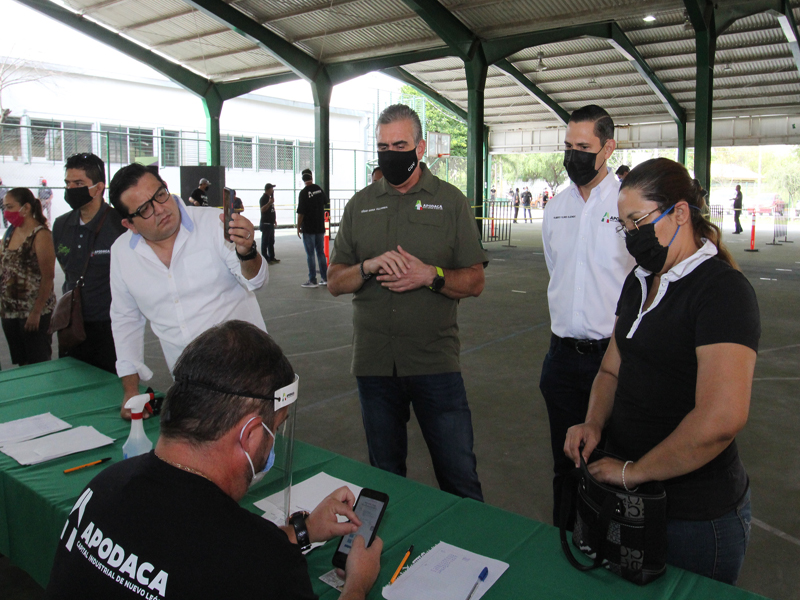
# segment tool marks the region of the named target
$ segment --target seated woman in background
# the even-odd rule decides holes
[[[15,188],[7,192],[3,200],[3,214],[10,225],[0,246],[0,317],[11,355],[11,362],[21,366],[51,360],[51,336],[48,332],[51,314],[55,306],[54,281],[55,255],[52,236],[44,218],[40,201],[26,188]]]
[[[651,159],[631,170],[621,185],[619,199],[619,231],[638,266],[628,276],[619,299],[615,330],[592,389],[586,422],[568,430],[564,452],[579,465],[580,443],[587,460],[605,431],[607,451],[625,460],[604,458],[589,465],[589,471],[600,481],[630,489],[648,481],[663,481],[667,495],[667,563],[731,584],[736,584],[748,544],[751,518],[749,480],[738,454],[735,437],[747,421],[761,324],[755,292],[720,240],[720,230],[703,216],[705,192],[683,166],[669,159]]]

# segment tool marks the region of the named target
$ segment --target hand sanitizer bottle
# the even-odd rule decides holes
[[[151,398],[151,394],[146,393],[131,397],[125,405],[126,408],[131,410],[131,430],[128,438],[123,447],[123,458],[125,459],[147,453],[152,449],[153,445],[149,438],[146,435],[143,428],[143,411],[146,404]]]

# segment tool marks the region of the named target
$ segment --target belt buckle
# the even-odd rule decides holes
[[[591,351],[591,342],[587,340],[577,340],[575,346],[575,348],[578,353],[582,355],[589,354]],[[585,349],[585,351],[581,349],[582,344]]]

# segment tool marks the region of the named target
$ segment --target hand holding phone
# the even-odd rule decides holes
[[[348,555],[353,545],[356,536],[361,536],[365,540],[367,549],[372,544],[388,504],[389,498],[387,494],[366,488],[361,491],[354,507],[354,512],[361,522],[361,525],[356,532],[343,536],[333,557],[333,565],[341,569],[345,568]]]
[[[235,198],[236,191],[227,187],[223,187],[223,212],[224,234],[224,239],[227,241],[231,241],[229,231],[231,218],[233,213],[233,205]]]

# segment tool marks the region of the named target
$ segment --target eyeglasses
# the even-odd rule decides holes
[[[149,200],[144,203],[134,212],[129,215],[129,219],[132,219],[137,216],[146,219],[150,218],[154,213],[154,202],[164,205],[170,197],[170,194],[166,186],[162,186]]]
[[[617,234],[624,239],[627,237],[634,237],[639,231],[638,224],[654,213],[659,211],[662,209],[657,208],[637,219],[632,221],[633,227],[629,229],[626,225],[626,220],[615,217],[614,219],[620,223],[616,228]]]

